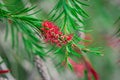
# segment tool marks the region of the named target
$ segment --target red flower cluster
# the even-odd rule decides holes
[[[77,63],[73,61],[73,60],[69,58],[69,62],[70,62],[76,75],[80,78],[83,78],[84,76],[84,72],[86,67],[85,66],[83,63]]]
[[[92,80],[92,74],[95,80],[99,80],[99,77],[97,73],[92,66],[90,62],[86,59],[84,59],[84,62],[78,63],[74,62],[73,60],[69,58],[69,61],[73,67],[75,73],[79,78],[83,78],[84,76],[84,72],[86,69],[88,73],[87,74],[88,80]]]
[[[61,46],[66,44],[70,41],[72,40],[73,36],[74,35],[64,35],[61,31],[60,33],[60,29],[57,27],[59,26],[57,26],[51,22],[47,21],[44,21],[42,24],[43,27],[41,28],[42,32],[42,34],[45,38],[46,43],[47,42],[50,42],[56,44],[57,46]]]

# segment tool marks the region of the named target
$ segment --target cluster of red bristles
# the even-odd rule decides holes
[[[66,44],[70,41],[72,40],[73,36],[72,34],[68,35],[63,34],[60,30],[58,26],[57,26],[53,23],[48,21],[44,21],[42,24],[43,27],[41,28],[42,34],[45,38],[45,41],[48,42],[56,44],[57,46],[61,46]]]

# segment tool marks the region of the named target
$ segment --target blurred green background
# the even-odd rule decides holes
[[[120,14],[120,0],[80,0],[88,4],[90,6],[84,7],[83,7],[88,14],[90,16],[84,21],[86,21],[85,28],[88,30],[94,30],[91,32],[87,34],[90,34],[92,37],[93,41],[91,45],[90,46],[98,47],[102,47],[102,49],[104,56],[100,56],[92,54],[88,54],[88,56],[90,59],[94,67],[99,74],[100,76],[100,80],[120,80],[120,49],[120,45],[118,42],[114,42],[114,39],[108,38],[109,37],[113,36],[114,32],[117,28],[118,27],[120,27],[120,21],[118,21],[116,25],[114,25],[115,21],[119,18]],[[8,9],[13,10],[13,8],[17,8],[15,9],[22,7],[27,4],[29,6],[33,5],[37,5],[39,10],[40,7],[42,10],[40,13],[35,15],[41,19],[44,19],[48,16],[46,16],[48,13],[56,3],[58,1],[56,0],[19,0],[1,0],[1,2],[8,4],[16,4],[16,6],[10,7],[8,7]],[[10,55],[10,53],[16,53],[10,49],[9,49],[10,45],[6,45],[9,44],[10,44],[10,40],[7,41],[7,44],[3,41],[4,35],[4,24],[1,23],[0,26],[1,30],[0,37],[0,44],[1,50],[0,48],[0,53],[6,53],[9,57]],[[22,53],[17,55],[18,56],[19,55],[22,59],[26,58],[29,63],[32,64],[30,63],[31,59],[29,57],[25,57],[30,55],[25,55],[23,56],[24,52],[25,54],[26,52],[22,50]],[[13,62],[17,59],[14,60],[13,58],[13,61],[11,59],[12,65],[18,64],[16,65],[18,66],[13,66],[14,69],[17,69],[22,67],[24,66],[19,66],[24,64],[19,64],[15,62]],[[26,72],[26,75],[24,75],[23,74],[23,78],[17,75],[15,76],[18,76],[19,80],[24,80],[25,77],[27,77],[25,76],[30,74]],[[24,69],[23,67],[23,73],[22,70],[20,74],[21,76],[24,72]],[[19,58],[17,57],[18,62],[19,60]],[[7,49],[8,49],[10,50],[4,51]],[[16,54],[12,54],[15,56],[16,56]],[[33,71],[35,70],[32,67]],[[32,70],[29,71],[32,72]],[[118,36],[117,38],[119,38]],[[3,47],[3,51],[2,49]],[[116,45],[117,44],[119,45]]]

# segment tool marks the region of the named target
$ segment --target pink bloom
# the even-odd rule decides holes
[[[120,38],[118,37],[106,36],[105,38],[107,42],[107,45],[113,48],[114,49],[115,48],[119,48],[120,46]]]
[[[69,62],[70,62],[76,75],[81,78],[84,77],[85,65],[82,63],[77,63],[73,61],[73,60],[69,58]]]
[[[87,73],[88,79],[88,80],[92,80],[92,76],[93,76],[95,80],[99,80],[99,77],[97,73],[94,69],[90,63],[87,59],[83,57],[84,64],[83,61],[81,64],[80,62],[78,63],[74,62],[73,60],[69,58],[69,61],[73,67],[73,69],[76,75],[81,78],[84,77],[84,71],[87,70],[88,74]]]

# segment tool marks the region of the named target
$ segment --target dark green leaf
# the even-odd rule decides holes
[[[70,62],[68,60],[68,64],[67,62],[69,68],[71,69],[69,70],[73,70],[73,68]]]
[[[78,0],[75,1],[80,4],[85,6],[89,6],[89,5],[82,2]]]
[[[7,19],[5,25],[6,23],[6,29],[5,33],[6,31],[5,36],[5,41],[6,41],[8,37],[9,30],[8,27],[9,29],[8,24],[8,22]]]
[[[36,6],[32,6],[34,7],[29,8],[31,7],[27,8],[25,8],[21,10],[20,10],[17,12],[12,14],[20,14],[28,12],[36,8]]]
[[[14,29],[15,27],[13,22],[10,27],[11,27],[11,34],[12,44],[12,48],[16,47],[15,46],[15,32],[14,34],[15,30]]]

